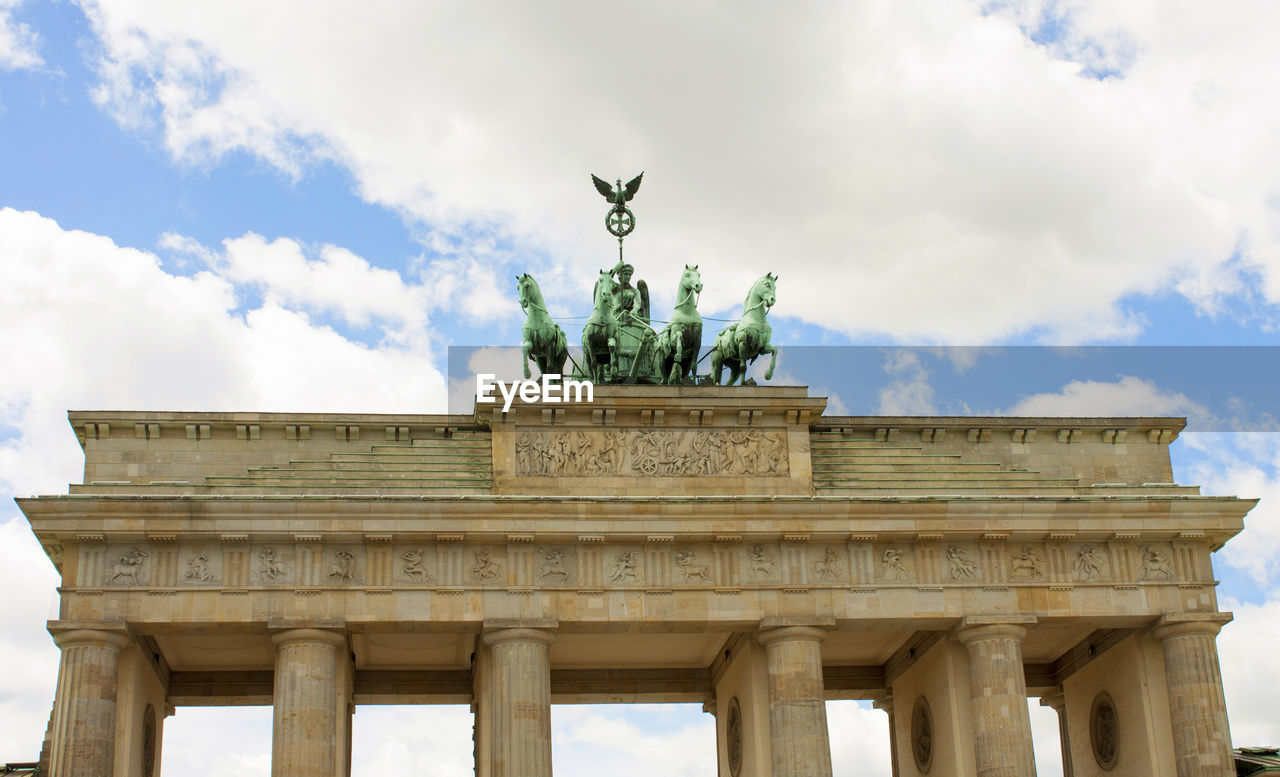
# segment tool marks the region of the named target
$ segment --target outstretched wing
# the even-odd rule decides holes
[[[630,201],[635,195],[640,187],[642,178],[644,173],[643,172],[637,176],[625,185],[624,197],[624,201]]]
[[[615,202],[615,198],[613,186],[592,173],[592,179],[595,186],[600,193],[611,203]]]

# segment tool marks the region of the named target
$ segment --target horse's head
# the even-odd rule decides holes
[[[530,304],[536,301],[540,294],[537,283],[528,273],[516,276],[519,295],[519,304],[523,310],[527,310]]]
[[[612,301],[613,281],[612,276],[608,271],[601,270],[593,291],[593,305],[598,308],[602,305],[607,305]]]
[[[703,287],[698,270],[698,265],[689,266],[685,265],[680,284],[682,289],[691,289],[693,292],[700,293]]]
[[[776,302],[776,285],[777,276],[770,273],[757,280],[750,290],[746,307],[751,307],[750,301],[752,297],[758,299],[765,309],[771,308]]]

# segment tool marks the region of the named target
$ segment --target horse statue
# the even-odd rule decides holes
[[[522,329],[522,362],[525,380],[531,377],[529,359],[532,354],[541,374],[563,374],[564,365],[568,357],[566,337],[562,329],[551,319],[538,284],[532,276],[527,274],[516,276],[520,307],[526,312],[526,321]]]
[[[582,341],[585,371],[587,379],[600,383],[611,383],[615,376],[617,361],[617,350],[618,320],[614,311],[613,278],[611,273],[601,270],[593,291],[593,312],[583,326]]]
[[[716,337],[711,351],[712,365],[712,379],[716,386],[720,384],[723,368],[727,366],[730,370],[730,377],[727,385],[744,384],[748,365],[765,352],[771,355],[770,365],[764,375],[765,380],[771,379],[776,365],[777,348],[770,344],[771,328],[767,321],[767,310],[776,303],[775,275],[767,274],[754,283],[747,294],[741,320],[720,331]]]
[[[677,290],[675,307],[670,322],[657,337],[658,367],[666,385],[680,385],[695,372],[698,353],[701,347],[702,319],[697,310],[697,296],[703,288],[697,265],[691,266],[685,265]]]

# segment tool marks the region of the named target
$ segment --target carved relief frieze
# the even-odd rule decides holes
[[[1140,545],[1139,550],[1141,562],[1141,574],[1140,579],[1144,581],[1167,581],[1175,579],[1171,553],[1167,545],[1162,544]]]
[[[969,549],[960,545],[948,545],[946,552],[947,579],[951,582],[963,583],[976,581],[980,576],[978,563]]]
[[[191,549],[183,554],[182,572],[180,576],[179,583],[187,585],[216,584],[220,582],[219,568],[221,564],[221,554],[202,547],[197,547]]]
[[[472,583],[488,583],[501,582],[502,567],[489,548],[481,548],[472,551],[472,563],[469,570],[469,577]]]
[[[999,571],[1009,584],[1063,586],[1086,584],[1132,585],[1194,582],[1194,557],[1184,563],[1177,554],[1184,549],[1168,542],[1061,541],[1055,544],[933,540],[884,544],[873,540],[831,544],[797,536],[773,542],[756,542],[736,535],[696,544],[680,542],[680,535],[648,535],[644,542],[618,543],[592,536],[573,544],[548,545],[527,540],[513,545],[478,545],[460,541],[372,546],[313,544],[240,545],[240,549],[201,544],[157,548],[151,545],[105,545],[80,549],[82,569],[97,566],[96,580],[106,587],[290,586],[303,588],[352,585],[401,586],[428,585],[438,588],[629,588],[852,587],[858,590],[885,584],[942,587],[991,585],[990,562],[999,559]],[[1133,566],[1132,578],[1118,576],[1115,567],[1115,544],[1129,545]]]
[[[841,553],[837,548],[828,546],[822,552],[821,557],[812,562],[813,580],[819,582],[825,582],[829,583],[840,581],[845,575],[845,564]]]
[[[881,579],[888,582],[905,582],[912,581],[914,576],[908,562],[909,551],[896,547],[885,548],[881,555]]]
[[[355,549],[341,548],[330,551],[326,571],[327,580],[331,584],[344,584],[361,582],[361,575]]]
[[[540,559],[537,569],[537,578],[539,583],[543,585],[561,585],[569,583],[572,578],[571,571],[565,548],[543,548],[538,550]]]
[[[614,584],[643,583],[642,571],[639,568],[640,552],[633,550],[611,553],[607,564],[606,583]]]
[[[412,547],[402,550],[399,554],[400,567],[396,579],[401,582],[422,584],[433,582],[434,578],[427,568],[426,555],[422,547]]]
[[[255,555],[255,571],[254,578],[258,583],[273,584],[279,584],[291,582],[293,573],[294,561],[293,554],[284,552],[275,547],[264,547],[259,549]]]
[[[777,558],[775,553],[761,544],[754,544],[748,552],[749,566],[754,581],[762,582],[777,580]]]
[[[1045,576],[1045,568],[1042,551],[1033,545],[1023,544],[1010,551],[1009,564],[1009,579],[1015,581],[1042,580]]]
[[[747,428],[728,429],[638,429],[616,430],[522,431],[515,436],[516,474],[520,476],[557,476],[561,477],[626,476],[668,477],[719,476],[789,477],[788,449],[785,432]]]
[[[1081,543],[1071,545],[1072,563],[1072,577],[1078,582],[1094,582],[1108,578],[1108,562],[1105,548],[1101,548],[1095,543]]]
[[[104,577],[105,584],[113,586],[120,585],[140,586],[147,583],[148,560],[151,556],[150,552],[135,546],[122,553],[118,551],[109,555]]]
[[[711,570],[710,564],[701,558],[696,549],[678,549],[675,553],[675,563],[679,571],[683,583],[697,583],[708,584],[712,582],[710,574]]]

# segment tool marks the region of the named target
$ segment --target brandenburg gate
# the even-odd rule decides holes
[[[592,403],[488,405],[466,415],[72,412],[69,419],[85,453],[84,479],[66,494],[18,500],[36,535],[62,575],[60,614],[48,627],[62,654],[46,757],[53,777],[149,777],[158,773],[164,719],[182,705],[273,705],[273,776],[322,777],[350,774],[351,714],[359,704],[471,704],[476,771],[481,777],[544,777],[552,772],[550,709],[553,703],[697,702],[715,716],[720,777],[831,775],[826,699],[869,699],[887,713],[896,776],[1025,777],[1035,774],[1027,700],[1036,696],[1060,715],[1065,770],[1072,775],[1223,777],[1235,774],[1214,637],[1231,616],[1218,610],[1210,554],[1238,532],[1253,501],[1207,495],[1175,482],[1168,449],[1184,422],[1168,418],[847,417],[826,414],[826,401],[801,387],[597,386]]]

